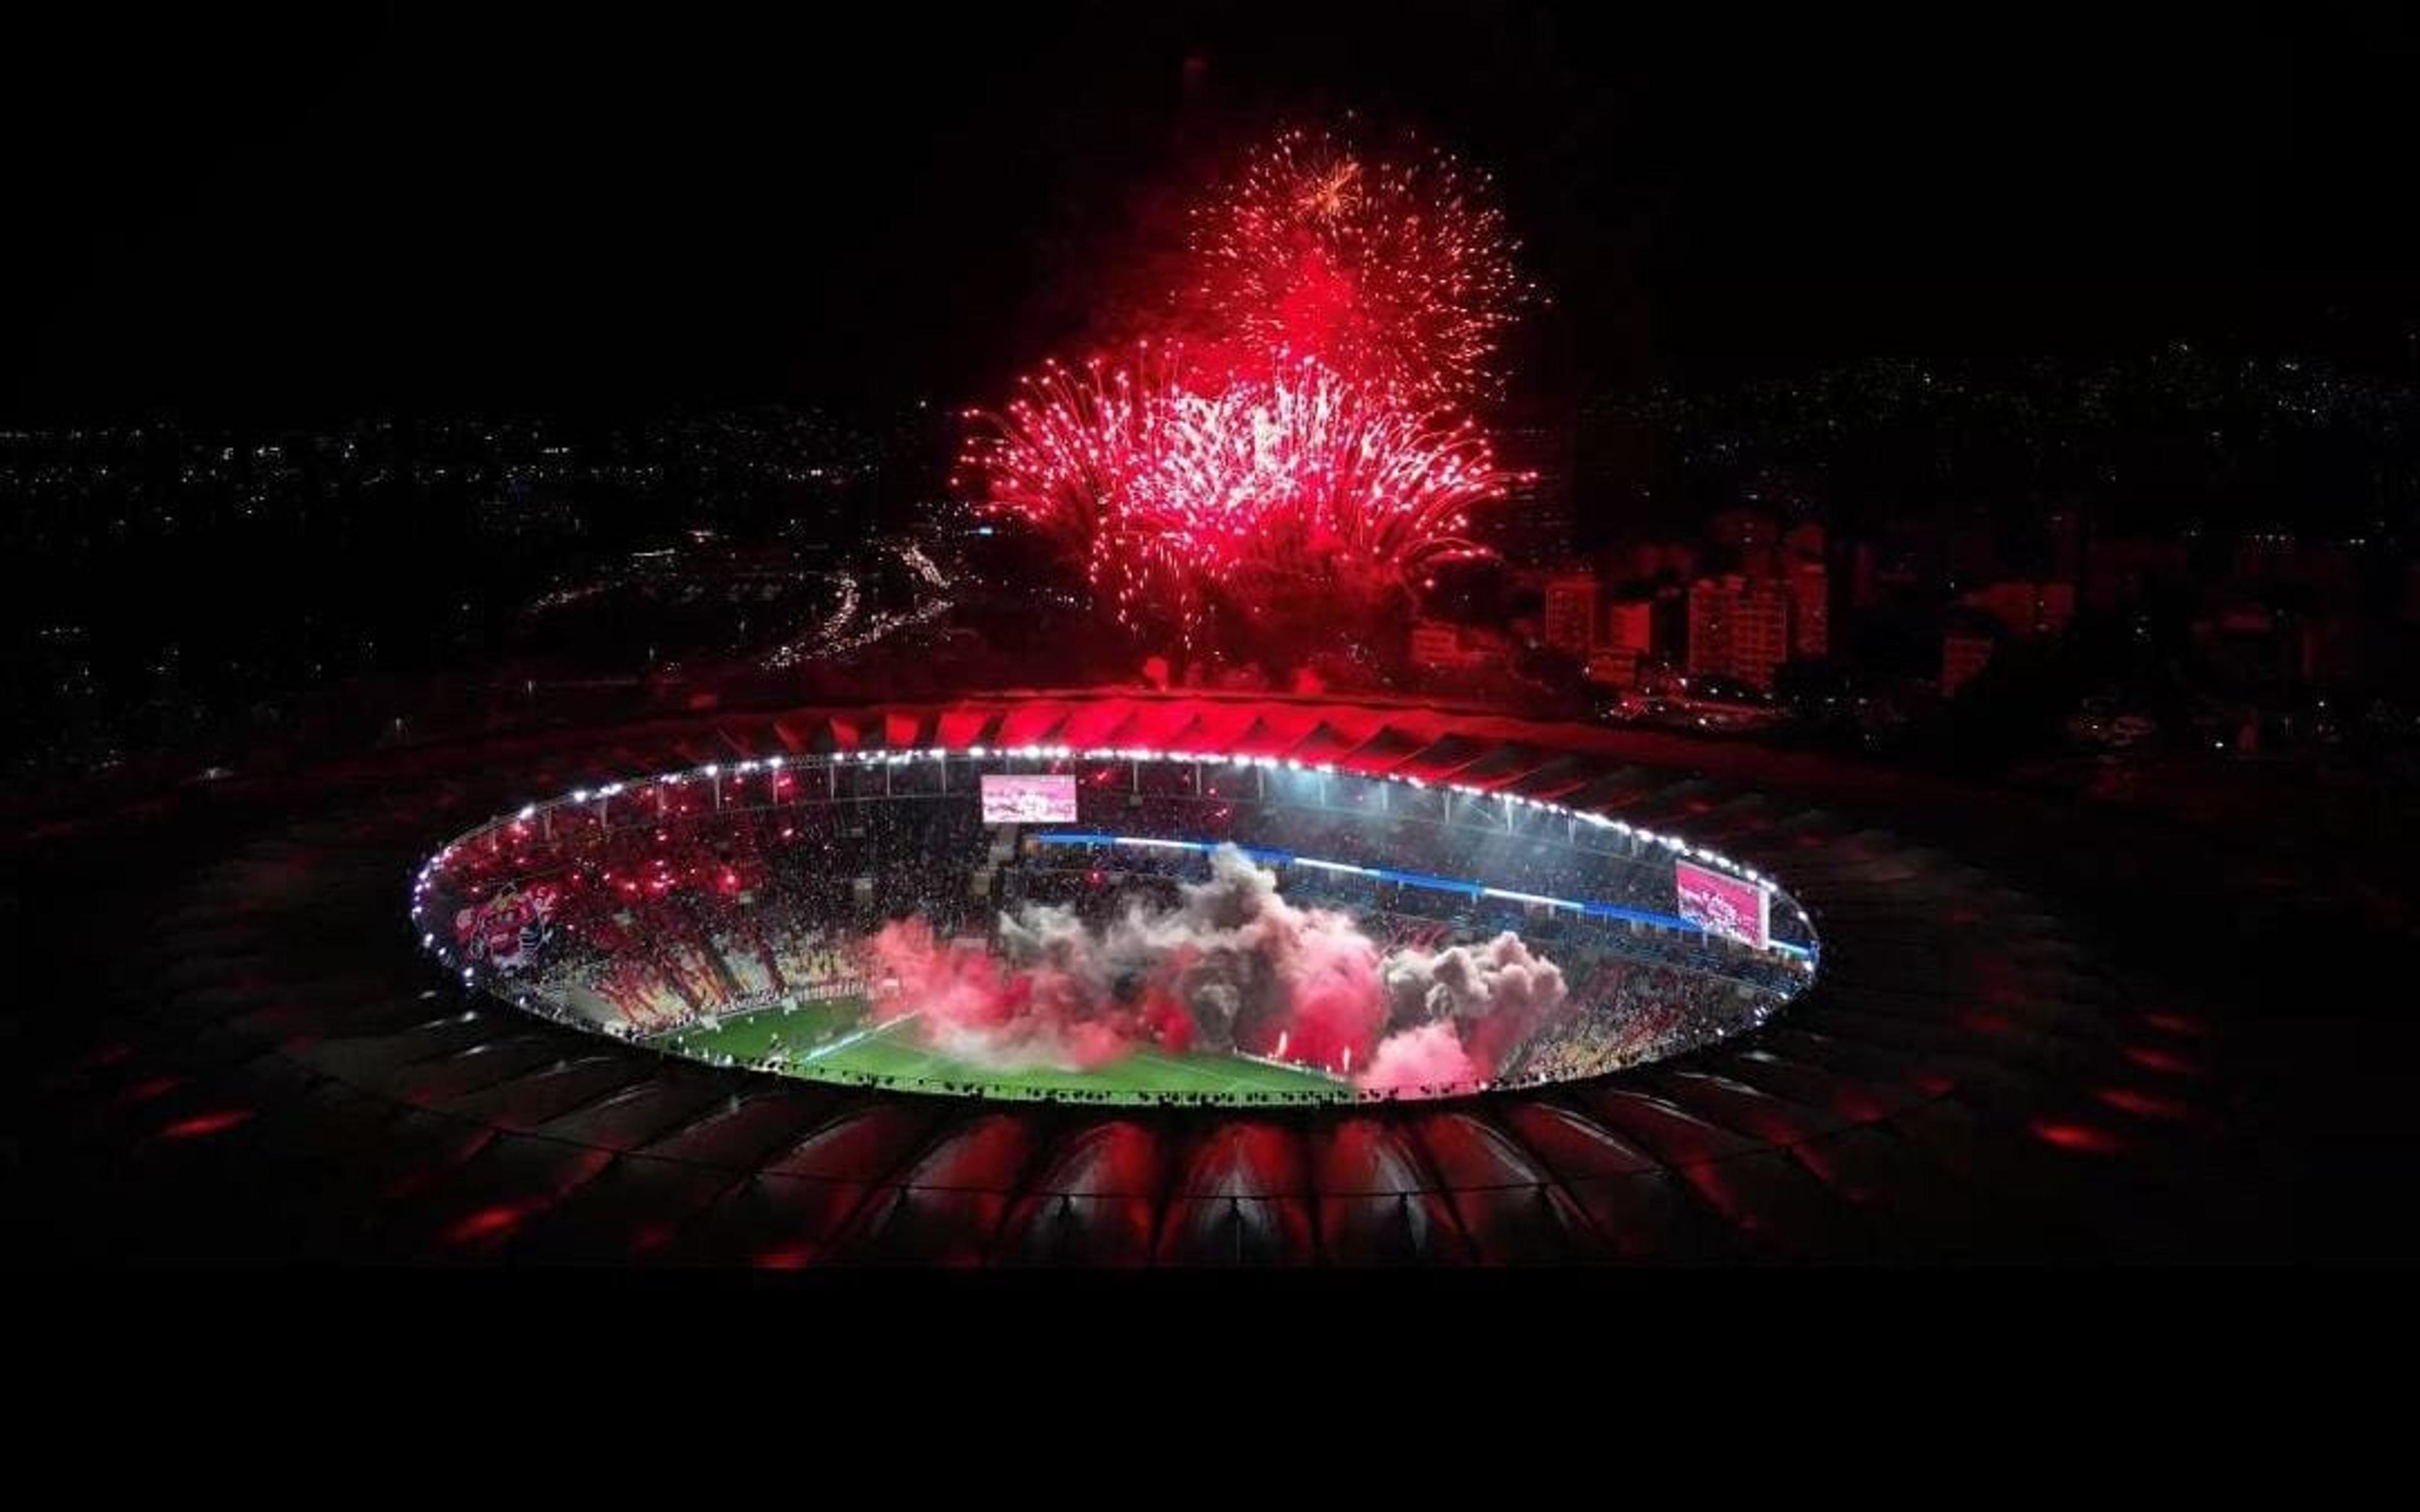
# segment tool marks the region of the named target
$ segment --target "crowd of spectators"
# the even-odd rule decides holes
[[[1606,1072],[1711,1042],[1749,1026],[1775,1002],[1774,995],[1739,980],[1609,955],[1600,958],[1573,992],[1573,1011],[1554,1033],[1533,1041],[1507,1072],[1511,1076],[1550,1081]]]

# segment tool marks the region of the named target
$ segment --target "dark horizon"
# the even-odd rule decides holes
[[[1277,28],[1240,8],[1194,5],[1143,19],[1087,4],[1032,18],[883,18],[844,33],[816,18],[427,14],[74,23],[22,47],[8,109],[18,140],[44,144],[18,192],[7,422],[163,419],[306,424],[387,410],[506,409],[582,415],[721,404],[966,402],[1081,333],[1081,292],[1112,267],[1154,196],[1185,187],[1219,145],[1284,120],[1350,109],[1443,140],[1500,177],[1527,267],[1555,299],[1528,332],[1529,388],[1566,394],[1883,356],[2119,353],[2179,338],[2312,354],[2409,375],[2420,351],[2420,239],[2397,191],[2405,141],[2397,104],[2420,33],[2383,6],[2284,25],[2249,10],[2192,11],[2112,30],[2089,12],[2027,9],[1954,38],[1909,24],[1779,34],[1759,20],[1606,15],[1531,5],[1321,7]]]

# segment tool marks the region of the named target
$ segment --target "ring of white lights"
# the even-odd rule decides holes
[[[1497,885],[1503,878],[1450,876],[1243,845],[1255,861],[1343,886],[1393,887],[1395,894],[1458,893],[1477,903],[1513,904],[1556,927],[1598,931],[1591,942],[1631,937],[1721,951],[1753,965],[1760,975],[1745,1015],[1714,1032],[1682,1033],[1632,1058],[1618,1054],[1553,1073],[1511,1068],[1496,1077],[1408,1088],[1418,1097],[1472,1096],[1512,1086],[1585,1079],[1687,1052],[1757,1026],[1814,979],[1822,949],[1804,909],[1769,876],[1704,846],[1604,814],[1502,790],[1290,758],[1177,749],[1033,744],[1000,748],[972,745],[741,760],[604,783],[527,805],[463,832],[424,859],[411,885],[411,915],[422,946],[467,986],[522,1011],[622,1039],[637,1038],[627,1024],[603,1024],[575,1012],[510,966],[500,966],[455,933],[452,905],[478,887],[483,866],[512,878],[511,863],[535,850],[557,855],[589,828],[601,837],[633,825],[684,825],[795,806],[975,794],[977,776],[1041,775],[1084,765],[1131,765],[1138,806],[1145,765],[1191,765],[1196,803],[1213,782],[1249,775],[1264,811],[1302,804],[1269,788],[1307,780],[1329,813],[1358,812],[1326,803],[1335,784],[1367,784],[1383,815],[1479,835],[1530,839],[1624,864],[1668,862],[1753,891],[1759,913],[1752,931],[1729,937],[1681,903],[1675,912]],[[918,1092],[1099,1103],[1325,1103],[1392,1100],[1408,1090],[1351,1085],[1181,1094],[1167,1089],[1006,1083],[976,1077],[879,1074],[770,1057],[741,1062],[778,1074]],[[1029,832],[1029,842],[1078,846],[1107,856],[1125,847],[1209,851],[1216,840],[1081,828]],[[894,774],[904,767],[937,768],[938,788],[893,795]],[[697,1052],[679,1035],[643,1041],[666,1053],[733,1065],[730,1056]],[[878,770],[882,791],[842,794],[843,783],[870,784]],[[799,791],[819,782],[820,798]]]

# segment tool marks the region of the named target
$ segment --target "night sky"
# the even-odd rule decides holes
[[[4,92],[10,155],[6,414],[14,419],[170,414],[297,423],[399,407],[606,410],[726,402],[973,398],[1044,350],[1070,346],[1129,239],[1222,147],[1279,120],[1346,108],[1441,139],[1500,175],[1528,266],[1556,297],[1528,353],[1534,384],[1575,391],[1874,354],[2102,349],[2180,336],[2250,341],[2408,363],[2420,331],[2408,99],[2420,29],[2386,6],[2319,13],[2195,7],[2118,32],[2103,8],[2049,6],[1787,29],[1753,9],[1297,5],[879,7],[872,19],[791,7],[780,13],[415,7],[363,15],[89,15],[10,39]]]

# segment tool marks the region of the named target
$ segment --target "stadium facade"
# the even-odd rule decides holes
[[[58,1256],[803,1264],[861,1262],[1166,1264],[1993,1258],[2238,1252],[2253,1229],[2217,1031],[2180,995],[2107,971],[2056,904],[1958,855],[1900,838],[1892,815],[1917,812],[1916,786],[1804,757],[1432,708],[1311,700],[1088,692],[987,696],[909,705],[726,713],[395,751],[353,765],[223,783],[170,813],[156,803],[79,820],[56,844],[80,878],[34,912],[78,1006],[53,1023],[29,1115],[39,1241]],[[1821,940],[1822,970],[1787,1010],[1714,1042],[1608,1074],[1422,1101],[1086,1105],[823,1083],[700,1062],[523,1013],[432,965],[400,906],[429,855],[490,814],[654,773],[975,748],[1218,753],[1606,815],[1785,882]]]

